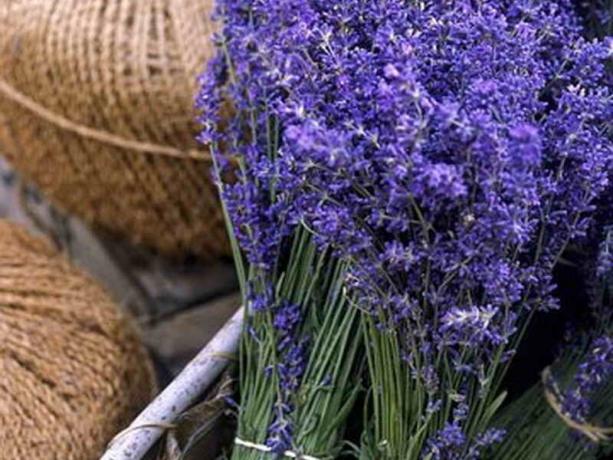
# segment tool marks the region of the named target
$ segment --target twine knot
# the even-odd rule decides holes
[[[550,368],[548,367],[542,372],[542,379],[544,386],[544,391],[545,399],[556,414],[568,427],[582,434],[595,443],[605,442],[613,440],[613,427],[602,427],[586,423],[581,423],[571,418],[562,408],[560,395],[555,386],[547,384],[553,380]]]

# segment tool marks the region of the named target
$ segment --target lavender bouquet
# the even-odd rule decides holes
[[[505,401],[504,380],[511,358],[536,312],[557,309],[553,270],[570,242],[585,237],[596,200],[607,187],[613,152],[609,129],[613,111],[607,62],[611,57],[611,39],[589,41],[575,6],[568,1],[468,1],[339,0],[332,4],[321,0],[230,0],[218,3],[224,29],[218,40],[220,53],[207,72],[200,99],[205,129],[202,140],[216,146],[217,169],[245,299],[251,311],[243,338],[237,459],[262,455],[264,445],[274,452],[337,455],[347,412],[356,395],[348,389],[360,375],[354,320],[359,319],[367,361],[365,422],[357,455],[363,459],[482,459],[506,434],[491,423]],[[285,386],[286,357],[297,356],[322,370],[305,380],[305,361],[296,370],[295,386]],[[335,405],[320,404],[318,391],[295,397],[297,386],[322,386],[331,371]],[[332,354],[318,355],[326,346],[306,346],[342,335]],[[277,317],[286,325],[286,310],[292,310],[291,328],[276,330]],[[233,115],[224,127],[219,115],[225,102]],[[302,420],[303,406],[312,411]],[[312,321],[311,316],[337,319]],[[320,420],[335,420],[331,428]]]
[[[361,338],[358,333],[358,312],[348,307],[349,298],[345,294],[346,263],[334,257],[329,249],[317,247],[311,234],[300,222],[300,210],[293,191],[284,180],[281,148],[282,128],[274,114],[280,95],[268,92],[267,82],[256,83],[263,75],[263,64],[253,52],[251,38],[259,26],[246,12],[240,2],[219,2],[218,13],[225,21],[223,32],[218,39],[219,54],[201,80],[202,90],[196,103],[202,111],[203,131],[199,140],[212,146],[215,178],[219,189],[246,313],[240,348],[240,405],[236,405],[238,425],[232,459],[264,459],[276,455],[309,459],[335,458],[342,449],[345,422],[360,390],[360,357]],[[227,125],[222,117],[223,110],[231,110],[234,114]]]
[[[600,223],[592,235],[601,243],[593,246],[587,276],[591,280],[590,299],[590,320],[586,331],[575,330],[569,343],[562,350],[553,366],[544,370],[542,383],[535,385],[501,411],[495,421],[508,429],[508,435],[497,451],[500,459],[538,459],[545,458],[586,459],[613,452],[613,446],[605,442],[613,440],[613,428],[609,428],[613,421],[613,323],[613,226]],[[600,217],[606,222],[613,222],[613,201],[603,206],[604,211]]]
[[[609,428],[613,417],[613,382],[611,378],[613,357],[613,340],[610,328],[605,335],[584,334],[563,350],[553,366],[544,371],[542,384],[535,385],[502,410],[495,420],[497,425],[505,428],[507,433],[500,445],[496,447],[494,458],[505,460],[520,460],[556,459],[581,460],[600,458],[611,451],[610,441],[613,430]]]

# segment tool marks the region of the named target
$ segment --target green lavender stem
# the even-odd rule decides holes
[[[304,313],[304,323],[301,328],[301,335],[312,338],[307,367],[299,388],[292,400],[295,409],[291,415],[293,428],[294,451],[323,459],[335,457],[343,447],[342,435],[347,418],[360,389],[358,380],[359,376],[361,339],[358,333],[358,311],[349,306],[343,290],[344,265],[317,250],[306,230],[301,228],[294,234],[286,270],[279,272],[276,286],[277,296],[300,305]],[[278,364],[276,353],[277,342],[270,312],[255,312],[247,317],[241,343],[241,402],[239,411],[237,438],[262,445],[266,443],[268,428],[273,421],[273,409],[278,397],[278,379],[275,372],[265,372]],[[272,455],[247,447],[235,446],[232,456],[233,460],[269,460]]]

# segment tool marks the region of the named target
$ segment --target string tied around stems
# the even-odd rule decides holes
[[[234,441],[235,445],[255,450],[266,453],[271,453],[273,452],[272,448],[266,445],[252,442],[244,440],[238,437],[236,437]],[[316,457],[308,455],[298,453],[290,450],[285,450],[282,455],[285,457],[300,460],[325,460],[322,458]]]
[[[552,376],[550,368],[548,366],[542,373],[542,380],[544,387],[544,394],[546,401],[559,418],[570,428],[582,434],[595,443],[606,442],[613,440],[613,427],[602,427],[587,423],[581,423],[571,418],[562,408],[559,393],[554,384],[553,388],[547,383],[552,381]]]

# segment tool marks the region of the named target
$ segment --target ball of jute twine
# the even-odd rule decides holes
[[[90,460],[99,458],[106,445],[116,432],[125,427],[154,394],[155,382],[151,364],[132,326],[97,284],[72,267],[45,242],[33,237],[15,225],[0,220],[0,458],[50,460]]]
[[[7,0],[0,3],[0,150],[25,177],[33,182],[59,207],[84,219],[98,228],[169,255],[193,254],[205,259],[228,253],[222,216],[219,210],[216,190],[209,177],[210,153],[194,140],[198,127],[195,122],[194,96],[197,86],[197,77],[215,50],[211,42],[213,0],[61,0],[42,2],[38,0]]]

